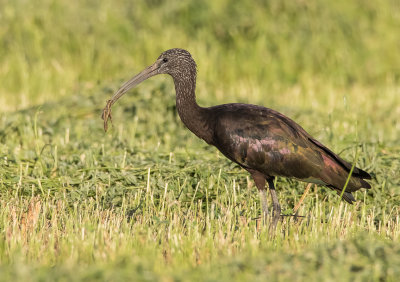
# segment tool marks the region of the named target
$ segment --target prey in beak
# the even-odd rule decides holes
[[[148,67],[138,74],[126,82],[118,89],[107,103],[104,109],[103,108],[102,118],[104,121],[104,130],[107,131],[108,129],[108,120],[112,121],[111,108],[113,104],[127,92],[132,88],[136,86],[145,80],[159,73],[160,63],[158,59],[154,64]]]

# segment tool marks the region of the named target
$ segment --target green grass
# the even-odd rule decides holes
[[[259,0],[242,3],[235,1],[148,1],[144,4],[130,1],[7,1],[0,1],[0,281],[108,280],[217,281],[312,280],[396,281],[400,273],[400,140],[400,54],[398,50],[400,18],[398,1],[269,1],[268,5]],[[185,129],[176,113],[172,79],[165,77],[154,77],[129,93],[113,107],[113,125],[107,134],[102,129],[101,110],[108,98],[122,82],[152,62],[164,49],[179,47],[189,49],[199,65],[197,96],[200,104],[206,106],[229,102],[246,102],[274,108],[293,118],[315,137],[351,162],[358,151],[357,165],[372,173],[372,190],[356,192],[357,205],[340,204],[338,195],[324,187],[313,188],[299,211],[308,218],[297,222],[286,218],[273,234],[257,220],[260,214],[258,194],[248,174]],[[277,188],[282,207],[288,214],[302,194],[306,184],[279,178]]]

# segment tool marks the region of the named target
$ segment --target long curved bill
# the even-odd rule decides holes
[[[126,82],[118,89],[107,103],[104,109],[103,108],[102,118],[104,121],[104,130],[107,131],[108,127],[108,119],[110,119],[112,123],[111,106],[127,92],[132,88],[139,84],[145,80],[157,74],[158,74],[158,68],[157,62],[152,65],[148,67],[138,74]]]

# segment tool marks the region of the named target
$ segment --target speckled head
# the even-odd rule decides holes
[[[163,52],[157,59],[153,64],[146,68],[141,72],[123,84],[115,93],[112,97],[110,101],[110,106],[114,103],[128,91],[140,83],[149,78],[155,75],[160,74],[168,74],[172,76],[176,80],[183,80],[188,79],[195,80],[196,76],[196,64],[192,57],[190,53],[184,49],[174,48]]]
[[[190,53],[186,50],[177,48],[169,49],[169,50],[165,51],[158,57],[157,62],[160,62],[159,73],[169,74],[174,77],[181,74],[185,71],[188,71],[192,73],[196,73],[196,64]]]

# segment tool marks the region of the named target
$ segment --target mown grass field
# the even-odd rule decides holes
[[[90,1],[10,1],[0,0],[0,281],[95,281],[232,281],[396,281],[400,273],[400,85],[400,2],[395,0],[361,1],[246,1],[116,1],[106,0]],[[307,218],[296,222],[288,217],[280,223],[273,234],[258,222],[260,211],[258,194],[248,174],[185,129],[176,113],[172,78],[157,76],[129,93],[113,107],[113,127],[105,134],[100,116],[105,102],[121,83],[154,61],[162,51],[174,47],[189,49],[198,64],[197,97],[202,106],[233,102],[258,104],[275,109],[293,118],[315,137],[346,159],[353,162],[373,175],[372,190],[356,192],[357,205],[341,204],[336,194],[325,187],[313,188],[298,212]],[[277,182],[277,190],[284,212],[289,214],[304,190],[306,184],[280,178]]]

